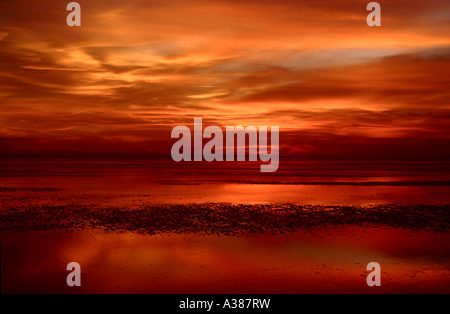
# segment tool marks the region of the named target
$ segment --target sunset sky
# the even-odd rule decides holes
[[[283,0],[277,1],[251,0],[148,0],[81,0],[81,27],[69,27],[66,23],[68,1],[16,0],[0,1],[0,156],[115,156],[170,157],[171,129],[179,124],[193,128],[193,117],[203,117],[203,125],[280,126],[281,159],[285,158],[384,158],[390,156],[418,158],[450,157],[450,0],[410,0],[380,1],[382,12],[382,27],[369,27],[366,23],[368,0]]]

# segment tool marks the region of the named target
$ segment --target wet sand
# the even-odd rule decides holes
[[[253,170],[242,165],[235,169],[210,167],[203,169],[160,164],[148,166],[142,162],[44,161],[33,160],[23,163],[14,160],[0,162],[0,211],[2,292],[15,293],[450,293],[450,219],[449,166],[444,163],[385,164],[381,163],[352,165],[339,163],[290,165],[275,176],[251,175]],[[74,260],[82,266],[82,286],[69,288],[66,284],[66,265]],[[374,261],[380,263],[382,270],[382,286],[370,288],[366,283],[366,264]],[[258,182],[249,183],[249,177]]]
[[[2,231],[20,232],[25,231],[63,230],[70,231],[92,229],[121,232],[128,231],[151,235],[161,233],[183,233],[203,235],[234,235],[238,236],[256,234],[280,234],[299,231],[314,233],[318,230],[349,226],[364,226],[382,228],[389,227],[409,229],[413,231],[426,230],[446,233],[449,231],[450,213],[448,205],[399,205],[393,204],[362,206],[338,206],[282,204],[236,205],[225,203],[208,203],[177,205],[171,204],[148,205],[144,204],[131,210],[127,207],[106,207],[82,204],[72,203],[58,206],[46,205],[28,205],[22,208],[15,206],[4,209],[0,212],[0,227]]]
[[[61,231],[37,231],[22,233],[2,233],[2,291],[6,293],[448,293],[450,288],[449,247],[449,234],[429,231],[413,231],[394,228],[364,228],[352,226],[318,231],[314,234],[299,232],[288,235],[274,235],[260,234],[246,237],[165,233],[151,236],[127,232],[123,233],[89,230],[71,232]],[[82,269],[82,287],[68,287],[65,283],[67,262],[80,262]],[[366,283],[366,265],[373,261],[380,263],[382,270],[381,287],[368,287]]]
[[[427,206],[419,205],[328,206],[283,204],[261,205],[241,205],[207,203],[182,205],[142,205],[140,209],[110,208],[74,204],[62,206],[37,205],[3,209],[0,214],[2,258],[2,291],[6,293],[448,293],[450,289],[450,241],[448,205]],[[75,261],[82,265],[83,287],[70,288],[65,285],[66,264]],[[366,265],[373,261],[380,263],[382,270],[382,287],[370,288],[366,285]]]

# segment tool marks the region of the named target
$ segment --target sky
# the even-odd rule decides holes
[[[0,2],[0,157],[58,156],[75,157],[170,157],[171,131],[176,125],[185,125],[193,129],[193,117],[203,117],[203,125],[280,126],[280,158],[450,158],[450,0],[412,0],[380,1],[382,27],[369,27],[366,23],[368,0],[276,0],[222,0],[118,1],[114,0],[78,1],[81,6],[81,27],[69,27],[66,23],[68,1],[17,0]]]

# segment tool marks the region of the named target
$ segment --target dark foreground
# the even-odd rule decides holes
[[[448,207],[444,205],[427,205],[324,206],[283,204],[273,205],[240,205],[206,203],[183,205],[144,205],[133,210],[82,205],[63,206],[37,205],[5,209],[1,212],[2,288],[3,293],[432,293],[448,293],[450,289],[450,240]],[[66,264],[75,261],[81,264],[82,270],[82,287],[68,287],[66,283]],[[368,287],[366,283],[367,264],[374,261],[382,266],[382,287]]]

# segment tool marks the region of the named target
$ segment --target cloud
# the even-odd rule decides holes
[[[169,130],[179,124],[191,124],[194,117],[203,117],[206,123],[218,125],[279,125],[285,133],[311,137],[306,146],[317,155],[321,151],[328,155],[331,146],[337,155],[355,152],[356,148],[343,150],[329,143],[338,140],[354,143],[369,141],[404,141],[414,145],[412,139],[423,138],[412,151],[419,151],[425,139],[442,141],[448,138],[450,48],[450,21],[443,12],[450,11],[450,3],[446,0],[417,1],[405,0],[382,3],[382,28],[370,28],[365,24],[367,0],[311,1],[244,1],[204,0],[192,2],[182,1],[79,1],[82,8],[82,27],[66,26],[66,3],[18,0],[0,3],[0,12],[4,12],[0,34],[0,134],[7,148],[24,153],[28,150],[55,152],[56,147],[62,147],[72,153],[69,143],[78,143],[82,155],[83,141],[98,143],[99,151],[114,141],[125,147],[131,143],[154,141],[163,148],[170,144]],[[285,144],[286,152],[296,151]],[[119,152],[113,148],[102,151]],[[296,145],[293,139],[285,142]],[[138,154],[139,149],[129,149]]]

